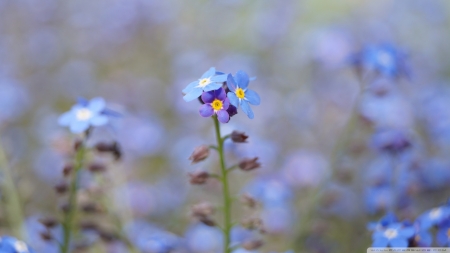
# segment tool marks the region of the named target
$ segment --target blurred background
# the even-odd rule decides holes
[[[221,237],[219,229],[195,222],[188,216],[191,205],[206,200],[218,205],[222,201],[220,185],[213,181],[201,186],[190,186],[187,174],[200,169],[218,171],[215,153],[206,161],[192,166],[188,159],[194,148],[202,144],[213,144],[215,140],[212,121],[199,116],[197,102],[186,103],[182,98],[181,90],[212,66],[230,74],[242,69],[257,79],[250,86],[261,95],[261,105],[254,107],[255,119],[249,120],[242,111],[221,128],[225,134],[237,129],[250,135],[248,144],[227,144],[227,161],[231,164],[244,157],[259,156],[262,169],[248,173],[237,171],[232,180],[234,195],[250,194],[263,204],[258,211],[267,232],[263,237],[266,244],[257,252],[282,252],[292,249],[296,252],[364,252],[371,243],[370,233],[366,231],[366,224],[393,209],[402,218],[414,219],[424,211],[445,202],[450,195],[450,88],[448,80],[450,63],[449,2],[442,0],[359,1],[289,0],[284,1],[200,0],[86,0],[68,1],[46,0],[0,0],[0,107],[1,141],[9,161],[13,178],[21,198],[29,244],[38,252],[57,252],[57,244],[41,239],[39,217],[58,216],[62,198],[53,189],[64,180],[62,173],[74,136],[66,129],[57,125],[57,117],[69,109],[78,97],[105,97],[110,108],[125,115],[93,133],[92,141],[117,139],[123,150],[123,159],[117,163],[107,157],[93,158],[109,165],[103,175],[87,172],[83,174],[82,195],[102,188],[110,207],[109,211],[121,221],[121,228],[141,252],[163,253],[173,243],[187,252],[220,252]],[[128,252],[123,243],[110,242],[89,252]],[[236,200],[234,217],[244,218],[252,213]],[[9,234],[6,217],[0,212],[0,234]],[[254,235],[235,230],[234,240],[238,241]],[[105,214],[89,214],[99,222]],[[380,46],[383,54],[377,55]]]

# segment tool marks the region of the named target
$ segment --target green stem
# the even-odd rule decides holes
[[[228,175],[228,171],[226,168],[224,158],[223,145],[225,138],[221,138],[220,127],[219,122],[216,116],[213,117],[214,120],[218,151],[220,160],[220,164],[222,176],[223,190],[223,202],[224,222],[223,226],[224,238],[224,248],[223,253],[231,253],[230,243],[231,239],[230,238],[230,231],[232,227],[231,214],[231,206],[232,204],[230,196],[229,188]]]
[[[77,200],[78,180],[80,172],[83,166],[84,161],[86,152],[86,150],[83,143],[78,149],[76,153],[75,160],[75,164],[70,187],[69,192],[69,196],[68,211],[65,213],[63,227],[63,233],[64,237],[63,239],[63,243],[61,247],[61,253],[68,253],[69,251],[70,240],[72,232],[74,220],[76,214],[77,208]]]
[[[25,235],[22,227],[23,221],[23,213],[20,199],[19,194],[14,183],[13,177],[11,174],[11,170],[8,163],[5,152],[0,145],[0,168],[3,176],[2,189],[6,204],[4,205],[4,209],[11,231],[12,235],[18,238],[23,240]]]

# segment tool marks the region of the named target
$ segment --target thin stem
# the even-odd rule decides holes
[[[13,177],[11,174],[11,169],[8,163],[5,152],[0,144],[0,167],[3,177],[2,187],[3,193],[6,203],[4,206],[4,210],[12,233],[16,238],[24,239],[25,234],[22,228],[23,220],[23,213],[19,194],[14,183]]]
[[[72,232],[74,220],[76,214],[77,206],[77,200],[78,180],[80,172],[83,166],[86,152],[86,150],[83,143],[78,149],[76,153],[75,160],[75,164],[70,187],[68,209],[64,217],[63,230],[64,239],[63,237],[63,243],[61,247],[61,253],[68,253],[69,251],[70,239]]]
[[[231,207],[232,203],[230,197],[228,177],[228,171],[225,165],[223,148],[224,138],[221,137],[219,121],[215,115],[212,120],[214,120],[217,144],[220,161],[220,164],[222,176],[223,189],[224,221],[223,229],[224,235],[224,248],[223,253],[231,253],[230,243],[231,239],[230,238],[230,231],[232,227],[231,216]]]

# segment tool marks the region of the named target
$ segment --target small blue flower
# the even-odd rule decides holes
[[[0,237],[0,252],[3,253],[33,253],[34,251],[22,241],[18,240],[15,238],[8,236],[2,236],[4,237]]]
[[[215,68],[211,67],[208,71],[203,74],[200,79],[191,83],[184,89],[181,91],[185,94],[183,98],[186,102],[192,101],[202,95],[203,91],[207,92],[210,91],[216,90],[222,87],[223,83],[227,80],[227,75],[220,72],[216,72]]]
[[[423,229],[427,229],[433,226],[437,225],[442,222],[446,219],[450,217],[450,207],[444,206],[440,207],[434,208],[426,212],[420,216],[417,220]]]
[[[377,222],[372,222],[367,225],[367,229],[373,231],[378,230],[382,230],[389,226],[390,225],[395,223],[399,221],[398,220],[395,214],[391,212],[389,212],[384,216]]]
[[[82,98],[72,107],[70,111],[66,112],[59,117],[58,122],[61,126],[66,126],[70,127],[70,131],[74,133],[80,133],[85,131],[91,126],[101,126],[106,124],[109,122],[108,113],[107,109],[105,108],[106,104],[103,98],[98,97],[88,101]]]
[[[413,227],[407,227],[403,225],[405,224],[399,223],[393,223],[385,228],[375,231],[372,238],[373,242],[372,247],[402,247],[400,248],[408,247],[408,240],[414,236],[415,232]]]
[[[253,119],[254,115],[252,110],[249,105],[249,103],[253,105],[260,105],[260,97],[255,91],[247,89],[250,80],[247,74],[243,71],[238,71],[234,77],[230,74],[227,78],[227,85],[230,91],[227,95],[229,99],[231,104],[236,107],[240,105],[245,114],[251,119]]]

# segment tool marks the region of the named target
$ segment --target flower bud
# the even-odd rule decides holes
[[[198,172],[190,173],[188,174],[190,178],[190,183],[194,185],[200,185],[206,183],[209,177],[210,176],[208,172],[204,171],[196,171]]]
[[[245,143],[248,141],[246,141],[248,137],[249,136],[244,133],[245,132],[241,132],[234,130],[231,134],[231,140],[236,143]]]
[[[261,228],[263,224],[262,219],[257,217],[253,217],[242,220],[241,223],[242,227],[243,227],[249,230],[253,230]]]
[[[114,156],[115,160],[120,160],[122,156],[122,152],[120,147],[118,143],[116,142],[109,143],[101,142],[97,144],[96,143],[95,149],[99,152],[110,153]]]
[[[55,191],[59,194],[65,194],[68,190],[68,186],[65,182],[61,182],[63,183],[60,183],[54,186]]]
[[[242,202],[246,205],[251,208],[255,208],[257,204],[257,200],[249,194],[247,193],[245,193],[242,197]]]
[[[73,164],[66,164],[63,169],[63,173],[64,177],[65,177],[69,176],[73,169]]]
[[[258,159],[258,157],[254,157],[256,158],[246,158],[242,160],[239,164],[239,168],[244,171],[250,171],[255,169],[260,168],[261,164],[257,161]]]
[[[88,166],[88,170],[94,173],[100,173],[105,171],[106,170],[106,166],[100,163],[96,162],[97,163],[93,163]]]
[[[206,145],[202,145],[197,147],[196,147],[193,152],[189,158],[192,162],[191,164],[194,164],[204,160],[209,156],[209,147]]]
[[[201,202],[201,203],[194,205],[191,210],[191,215],[196,218],[204,218],[214,214],[215,210],[214,206],[208,202]]]
[[[54,218],[43,218],[39,219],[39,222],[47,228],[51,229],[51,228],[55,227],[58,223],[58,221]]]
[[[253,240],[247,241],[242,244],[242,248],[249,251],[255,250],[259,248],[264,244],[262,240],[254,239],[256,240]]]
[[[45,241],[52,241],[54,238],[52,234],[48,231],[42,231],[44,232],[40,232],[40,237]]]

